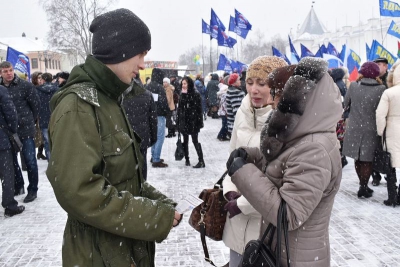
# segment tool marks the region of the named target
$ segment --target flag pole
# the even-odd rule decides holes
[[[210,72],[212,73],[213,72],[212,59],[212,39],[210,34]]]
[[[236,49],[237,53],[237,59],[235,60],[239,61],[239,49]],[[238,36],[236,32],[236,40],[238,40]],[[239,47],[238,45],[237,47]]]
[[[202,35],[202,58],[203,62],[202,67],[203,72],[202,70],[202,75],[204,78],[204,48],[203,41],[204,37],[203,39],[203,32]]]

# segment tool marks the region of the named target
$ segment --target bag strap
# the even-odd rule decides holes
[[[287,266],[290,267],[290,256],[288,240],[288,221],[287,216],[286,201],[285,203],[283,199],[282,201],[284,202],[283,212],[282,217],[283,215],[283,228],[285,241],[285,245],[287,257]]]
[[[386,153],[387,152],[387,148],[386,137],[386,126],[383,132],[383,144],[382,144],[385,148]]]
[[[223,188],[222,183],[224,179],[228,172],[228,170],[226,170],[221,177],[214,185],[214,189],[221,189]]]
[[[276,260],[276,266],[278,267],[280,266],[281,252],[282,252],[281,248],[282,240],[281,242],[282,234],[282,229],[284,234],[285,242],[285,246],[287,258],[287,266],[290,267],[290,257],[288,241],[288,224],[287,217],[286,202],[282,199],[281,203],[278,210],[277,223],[276,228],[271,222],[268,226],[260,240],[264,244],[265,239],[271,231],[271,233],[269,236],[268,246],[271,246],[275,230],[276,230],[277,234],[277,244],[275,248]],[[258,250],[262,247],[260,246]]]
[[[203,218],[205,214],[205,213],[200,215],[202,215],[202,217],[199,223],[200,229],[200,233],[201,241],[204,253],[205,258],[205,262],[206,261],[211,264],[211,265],[216,267],[216,266],[210,258],[206,241],[206,234],[205,223],[203,222]],[[214,186],[214,189],[222,189],[222,182],[227,174],[228,172],[229,171],[225,171],[224,173]],[[203,211],[200,212],[202,213]]]

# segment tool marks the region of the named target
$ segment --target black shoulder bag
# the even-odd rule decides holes
[[[288,225],[286,207],[286,202],[282,199],[278,212],[277,223],[276,227],[270,223],[268,226],[261,239],[249,241],[246,245],[243,257],[241,267],[278,267],[282,265],[280,265],[281,255],[282,250],[281,247],[282,232],[283,230],[285,241],[285,247],[287,258],[287,266],[290,267],[289,245],[288,242]],[[272,249],[272,243],[275,230],[277,234],[276,245],[275,250]],[[268,235],[268,242],[266,245],[264,241]]]
[[[384,174],[390,174],[393,168],[391,162],[391,156],[390,152],[387,151],[386,134],[386,129],[385,127],[383,134],[382,139],[383,137],[383,141],[382,145],[379,145],[377,149],[376,149],[374,153],[373,168],[374,170]],[[385,150],[382,148],[385,147]]]

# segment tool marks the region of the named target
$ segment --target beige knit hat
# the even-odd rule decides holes
[[[273,56],[260,56],[253,60],[250,64],[246,74],[246,80],[250,78],[254,79],[258,79],[267,80],[269,75],[274,69],[286,66],[288,65],[285,60],[279,57]]]

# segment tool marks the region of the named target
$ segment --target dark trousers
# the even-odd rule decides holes
[[[192,142],[194,145],[198,144],[198,133],[194,134],[192,134],[190,135],[192,138]],[[188,135],[186,134],[182,134],[183,138],[183,143],[186,145],[188,145],[189,139],[189,135]]]
[[[222,122],[222,126],[220,131],[217,137],[219,139],[227,138],[228,130],[227,117],[225,116],[221,116]]]
[[[28,192],[37,192],[38,190],[38,168],[37,163],[35,146],[34,139],[32,138],[24,138],[20,141],[22,141],[23,145],[22,151],[25,161],[27,169],[29,184],[28,188]]]
[[[2,203],[3,208],[12,209],[16,209],[18,204],[14,197],[14,175],[13,156],[11,150],[0,150],[0,178],[2,185]]]

